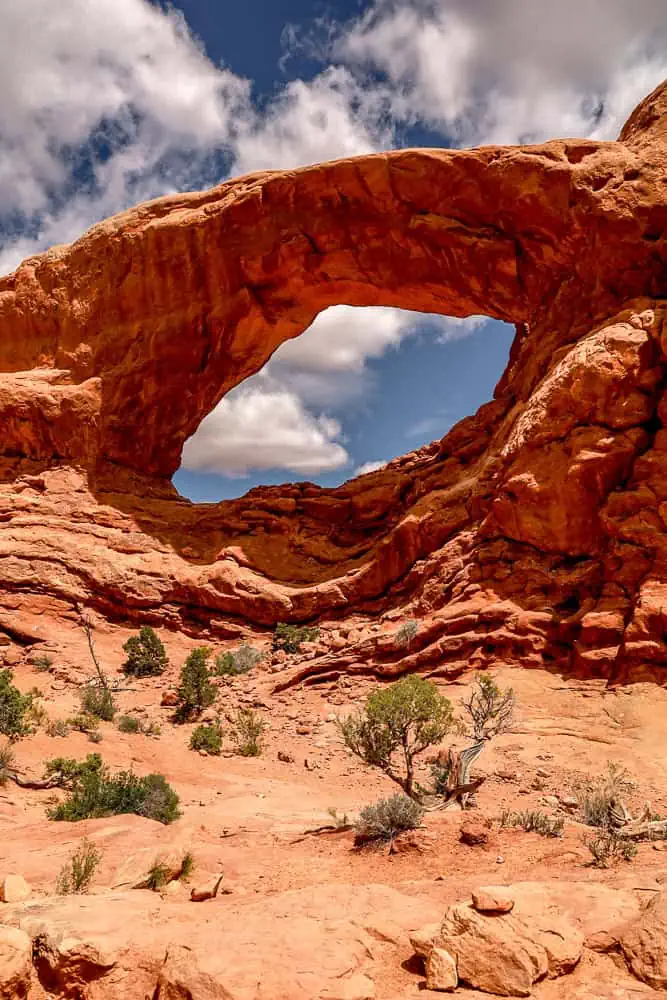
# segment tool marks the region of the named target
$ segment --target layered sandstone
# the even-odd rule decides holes
[[[409,150],[242,178],[208,191],[149,202],[95,227],[77,242],[29,259],[0,283],[0,521],[0,627],[25,642],[47,638],[52,618],[68,619],[79,601],[118,621],[154,621],[195,634],[223,635],[276,623],[408,612],[424,622],[409,651],[382,634],[360,631],[353,642],[307,661],[290,678],[334,669],[395,671],[436,666],[446,672],[468,663],[543,664],[611,677],[662,677],[667,661],[667,453],[665,371],[667,272],[667,85],[661,86],[633,113],[618,142],[560,140],[533,147],[488,147],[470,151]],[[493,400],[438,442],[332,491],[305,484],[255,490],[238,500],[197,507],[177,496],[170,483],[185,441],[225,392],[262,367],[280,343],[302,332],[322,308],[338,303],[394,306],[461,316],[480,313],[517,324],[516,343]]]

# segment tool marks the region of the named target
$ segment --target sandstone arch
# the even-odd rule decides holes
[[[259,623],[390,606],[410,600],[433,617],[433,632],[402,666],[419,666],[436,659],[462,663],[471,650],[533,663],[548,656],[609,674],[625,658],[662,664],[664,653],[663,431],[661,330],[667,277],[665,164],[667,160],[667,85],[642,102],[615,143],[560,139],[540,146],[459,151],[410,150],[242,178],[208,192],[160,199],[103,222],[73,244],[27,260],[0,282],[0,409],[3,423],[3,503],[11,524],[3,558],[4,594],[26,593],[32,579],[39,593],[65,603],[86,598],[110,613],[161,618],[196,629],[229,615]],[[174,498],[168,486],[184,441],[227,390],[261,367],[281,341],[301,333],[320,309],[339,302],[390,305],[456,315],[480,313],[517,323],[518,336],[495,400],[432,447],[338,490],[266,490],[203,512]],[[57,573],[22,532],[24,491],[38,491],[43,517],[61,518]],[[86,558],[71,540],[83,523],[95,527],[98,556]],[[485,608],[498,605],[493,639],[479,639]],[[371,664],[385,655],[375,644],[368,653]]]

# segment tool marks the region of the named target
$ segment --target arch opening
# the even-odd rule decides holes
[[[515,331],[512,325],[478,315],[463,319],[380,306],[357,307],[342,305],[325,308],[301,336],[283,343],[261,370],[230,391],[204,419],[185,444],[181,464],[172,481],[183,497],[198,503],[240,498],[256,486],[274,486],[305,482],[332,489],[357,476],[380,469],[389,462],[443,437],[455,424],[492,398],[493,390],[505,370]]]

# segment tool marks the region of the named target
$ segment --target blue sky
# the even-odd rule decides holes
[[[637,101],[667,76],[667,11],[663,0],[462,0],[179,0],[173,6],[142,0],[2,0],[0,28],[0,272],[10,271],[26,255],[75,238],[94,222],[147,197],[206,186],[250,170],[293,167],[332,158],[409,145],[461,146],[538,141],[560,135],[612,138]],[[308,479],[332,486],[372,463],[381,463],[435,438],[490,397],[506,361],[513,329],[474,317],[463,322],[384,309],[353,309],[343,304],[320,315],[303,337],[282,346],[263,371],[228,394],[186,445],[183,466],[174,479],[182,494],[201,501],[239,495],[256,484]]]

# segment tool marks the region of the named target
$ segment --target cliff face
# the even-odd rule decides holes
[[[667,451],[665,378],[667,263],[667,84],[636,109],[617,142],[553,141],[541,146],[464,151],[410,150],[240,178],[205,193],[170,197],[141,206],[98,225],[74,244],[29,259],[0,283],[0,627],[29,641],[45,637],[50,622],[83,601],[113,619],[156,622],[187,631],[225,635],[239,625],[268,626],[278,620],[341,619],[407,609],[425,622],[409,651],[367,632],[301,666],[299,674],[330,670],[456,669],[465,663],[543,663],[614,678],[667,676]],[[494,399],[436,443],[332,491],[301,484],[254,490],[243,499],[198,507],[180,499],[170,485],[184,442],[226,391],[260,368],[280,343],[301,333],[323,307],[337,303],[388,305],[456,315],[480,313],[517,324],[517,338]]]

